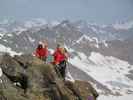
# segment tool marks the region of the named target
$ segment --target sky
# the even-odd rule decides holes
[[[22,20],[34,18],[43,18],[47,20],[67,20],[65,19],[72,20],[87,20],[85,21],[101,24],[109,24],[121,21],[133,20],[133,0],[0,0],[0,20],[7,18],[10,19]]]

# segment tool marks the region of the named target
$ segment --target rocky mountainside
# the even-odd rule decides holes
[[[96,99],[98,95],[98,94],[95,89],[94,89],[90,83],[76,80],[76,81],[73,82],[69,81],[63,81],[63,80],[52,65],[48,64],[45,64],[40,60],[34,57],[29,55],[25,55],[12,57],[8,55],[4,55],[1,60],[0,67],[1,65],[0,74],[0,100],[87,100],[88,97],[91,96]]]

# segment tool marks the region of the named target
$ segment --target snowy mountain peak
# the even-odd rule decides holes
[[[88,36],[84,34],[84,35],[81,36],[76,42],[76,43],[80,44],[78,43],[84,43],[82,42],[86,43],[86,41],[90,42],[90,44],[93,44],[91,45],[97,48],[99,48],[99,39],[98,41],[97,37],[93,37],[91,38]]]
[[[76,42],[77,43],[83,42],[81,41],[83,40],[93,41],[93,39],[92,39],[88,36],[86,35],[81,36]]]

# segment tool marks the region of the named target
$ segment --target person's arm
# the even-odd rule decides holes
[[[68,59],[70,55],[67,53],[65,53],[65,60],[69,60]]]
[[[37,49],[34,53],[35,56],[38,57],[39,57],[39,51]]]
[[[45,57],[48,57],[49,53],[48,49],[46,47],[45,53]]]

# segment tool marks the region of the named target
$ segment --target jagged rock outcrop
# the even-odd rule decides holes
[[[74,83],[69,81],[63,81],[63,80],[60,76],[55,69],[55,67],[50,64],[46,64],[42,61],[30,55],[25,55],[12,57],[6,54],[6,55],[3,56],[0,62],[0,68],[1,68],[3,73],[1,77],[0,78],[0,100],[87,100],[88,97],[91,96],[95,99],[94,100],[97,98],[98,94],[94,88],[87,82],[79,81],[75,81]]]

